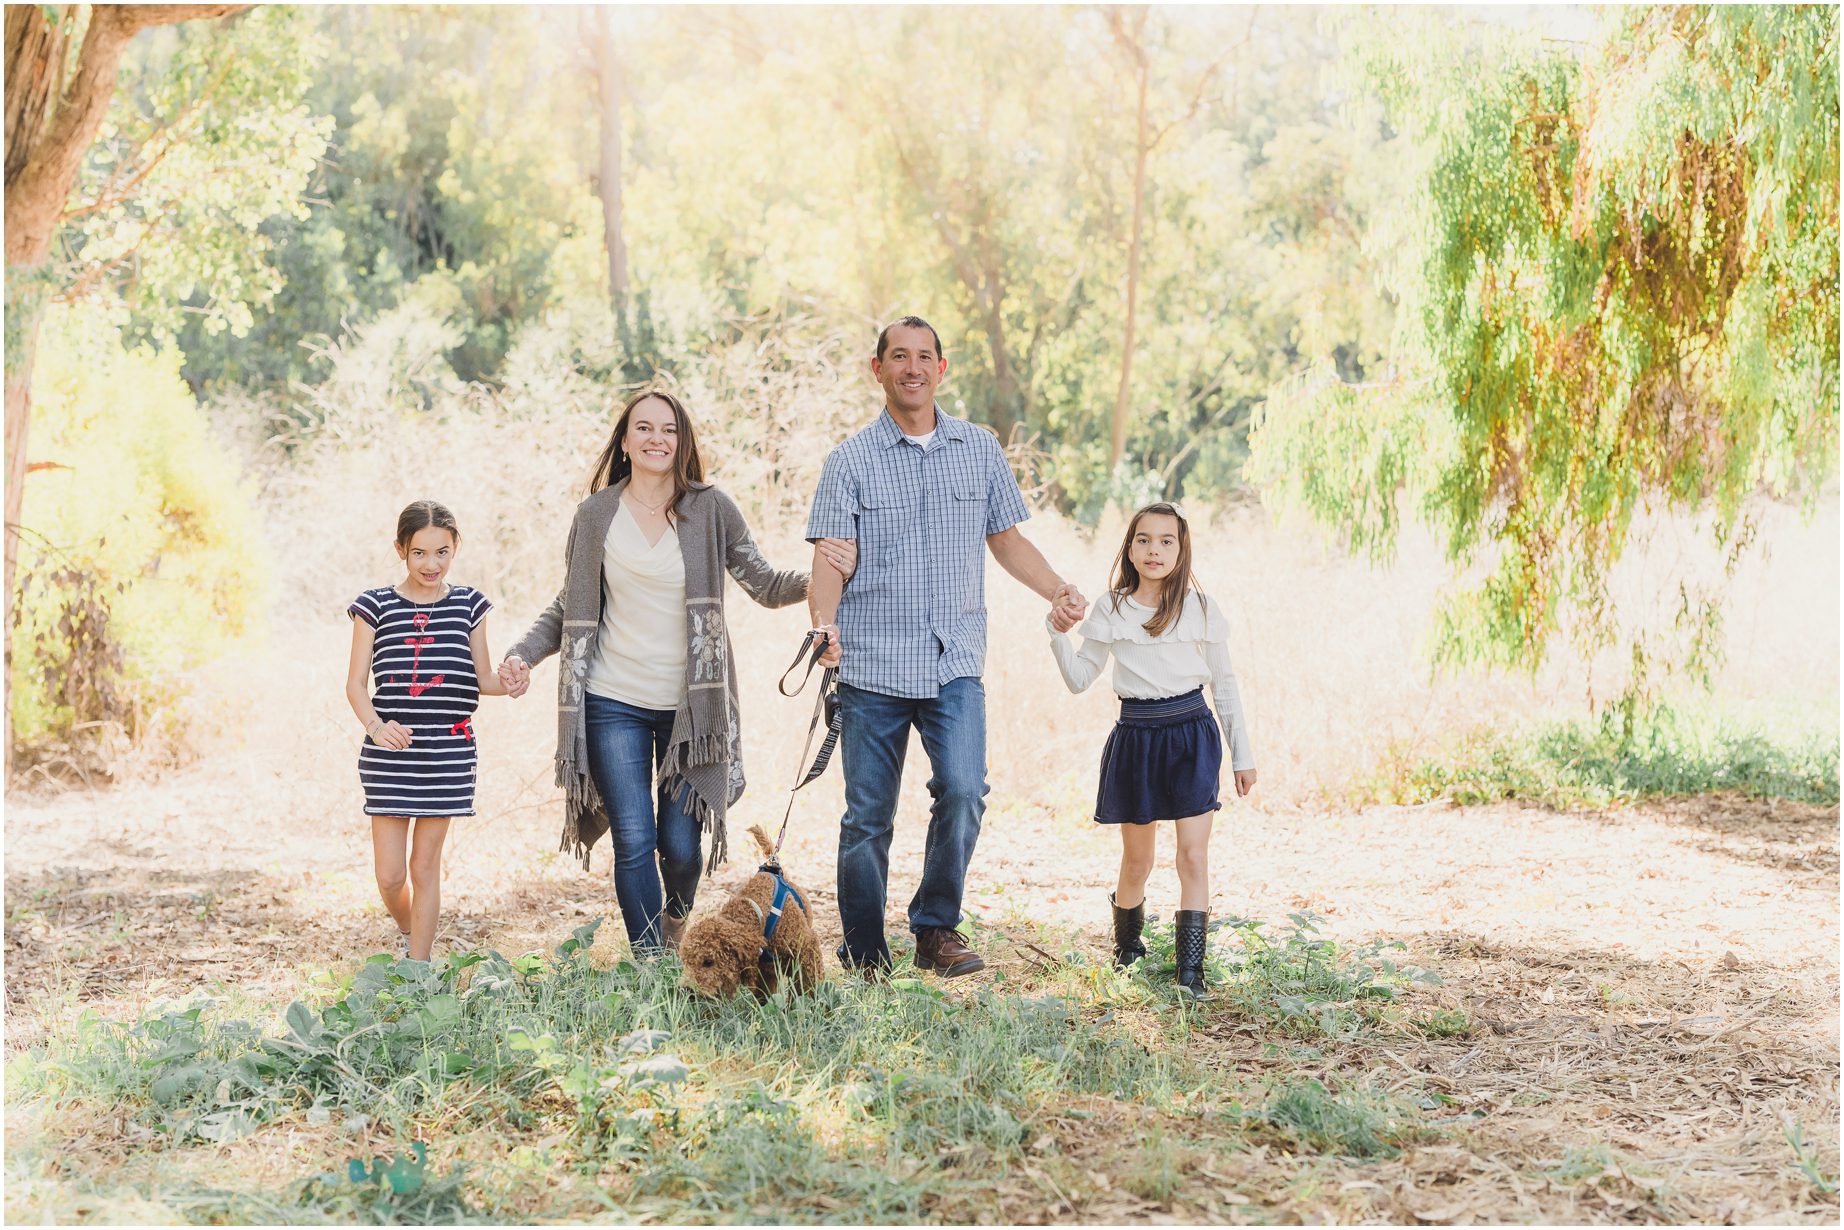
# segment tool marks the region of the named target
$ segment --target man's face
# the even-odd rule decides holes
[[[883,358],[871,360],[873,375],[884,388],[889,406],[898,411],[917,413],[930,408],[946,366],[945,360],[938,352],[930,329],[895,325],[889,331]]]

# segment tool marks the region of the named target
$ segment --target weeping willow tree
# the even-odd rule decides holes
[[[1834,464],[1839,396],[1839,185],[1838,10],[1834,7],[1678,7],[1629,10],[1594,48],[1530,39],[1407,36],[1397,9],[1384,28],[1348,28],[1350,62],[1414,150],[1412,204],[1369,238],[1403,307],[1393,377],[1358,386],[1312,370],[1275,391],[1258,418],[1252,443],[1254,477],[1282,503],[1297,502],[1373,558],[1391,554],[1405,506],[1438,529],[1455,570],[1483,580],[1453,583],[1437,611],[1436,663],[1480,662],[1535,670],[1561,634],[1589,652],[1630,644],[1634,666],[1622,700],[1645,702],[1666,669],[1707,675],[1716,658],[1723,584],[1670,579],[1677,616],[1669,631],[1645,633],[1617,607],[1608,582],[1643,510],[1686,510],[1707,519],[1730,572],[1753,536],[1757,493],[1810,501]]]

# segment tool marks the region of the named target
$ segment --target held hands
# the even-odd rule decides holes
[[[377,746],[390,750],[404,750],[412,743],[411,731],[396,721],[389,721],[381,724],[370,732],[370,737]]]
[[[849,539],[825,538],[817,541],[820,554],[844,580],[849,580],[855,572],[858,553],[857,542]]]
[[[1086,612],[1087,602],[1075,585],[1065,582],[1058,586],[1051,596],[1052,609],[1050,616],[1052,625],[1058,633],[1067,632],[1081,622]]]
[[[524,694],[529,687],[530,673],[530,666],[517,656],[509,656],[499,666],[497,672],[500,682],[506,687],[508,698],[516,698]]]

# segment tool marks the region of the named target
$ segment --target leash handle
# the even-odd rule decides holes
[[[826,652],[827,642],[825,635],[817,629],[811,629],[806,634],[792,661],[776,684],[778,692],[785,697],[793,697],[804,691],[815,667]],[[792,692],[787,689],[787,681],[800,664],[803,657],[807,658],[807,669]]]

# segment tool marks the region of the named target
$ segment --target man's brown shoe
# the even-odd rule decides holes
[[[668,914],[661,914],[661,946],[668,951],[675,952],[679,950],[681,942],[687,923],[687,918],[676,918]]]
[[[967,945],[966,940],[957,930],[946,928],[924,928],[916,932],[915,963],[918,967],[949,978],[977,972],[986,968],[983,959]]]

